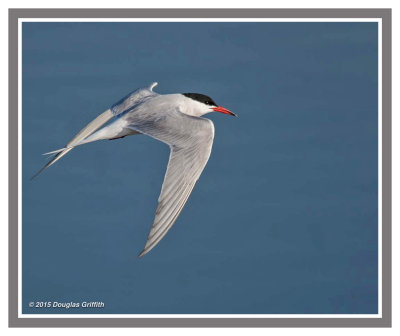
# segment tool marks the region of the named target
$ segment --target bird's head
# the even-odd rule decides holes
[[[208,96],[202,94],[194,93],[182,93],[188,100],[186,106],[187,111],[184,111],[184,113],[198,117],[211,112],[218,112],[234,116],[238,116],[236,114],[225,108],[216,104],[213,99]]]

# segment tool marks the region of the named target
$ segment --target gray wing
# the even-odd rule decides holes
[[[154,87],[159,84],[155,82],[148,87],[137,89],[123,98],[113,105],[108,110],[101,114],[82,129],[65,147],[45,154],[55,154],[49,162],[34,175],[33,174],[32,179],[39,175],[44,170],[52,165],[60,159],[87,138],[103,126],[113,118],[133,109],[149,99],[160,95],[152,91]]]
[[[202,172],[209,158],[211,152],[214,135],[214,128],[213,124],[209,119],[197,118],[185,115],[177,111],[164,113],[165,118],[154,118],[145,121],[133,120],[131,125],[134,129],[166,143],[170,146],[170,155],[167,169],[159,198],[154,221],[145,246],[139,257],[143,256],[151,250],[165,235],[177,219]]]
[[[120,115],[124,113],[128,112],[135,108],[139,105],[143,103],[150,98],[160,95],[152,91],[158,84],[157,82],[153,82],[149,87],[145,88],[141,88],[134,91],[130,93],[114,104],[110,108],[114,116]]]

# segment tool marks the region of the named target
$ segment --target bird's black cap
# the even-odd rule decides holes
[[[183,93],[183,95],[194,100],[198,101],[207,105],[214,106],[218,106],[213,99],[208,96],[202,94],[196,93]]]

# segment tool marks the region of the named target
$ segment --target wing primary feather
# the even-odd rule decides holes
[[[148,237],[148,241],[152,239],[160,230],[163,226],[169,219],[174,212],[177,210],[184,200],[187,194],[187,190],[191,190],[191,185],[189,184],[185,186],[185,189],[172,200],[170,202],[168,207],[163,207],[156,217],[154,224],[154,225],[151,230]],[[179,199],[176,198],[181,198]]]
[[[43,167],[35,174],[31,177],[31,181],[32,180],[35,178],[46,169],[52,165],[60,159],[65,155],[71,150],[74,148],[72,147],[70,148],[68,148],[57,154]]]
[[[193,184],[191,189],[188,193],[175,216],[174,217],[169,224],[165,228],[158,237],[157,239],[150,244],[147,244],[147,241],[145,247],[141,253],[139,254],[138,258],[140,258],[146,254],[157,245],[159,241],[163,238],[175,222],[187,201],[193,189],[195,184]]]
[[[69,152],[84,139],[92,134],[110,120],[113,116],[112,112],[108,109],[97,117],[87,125],[67,144],[65,148],[51,152],[47,153],[48,154],[57,153],[49,162],[34,175],[31,177],[31,181],[47,168],[54,164],[65,155]]]
[[[166,234],[175,222],[186,203],[210,156],[214,134],[214,128],[213,124],[210,120],[206,119],[190,117],[178,112],[169,112],[172,118],[166,118],[165,121],[155,117],[154,121],[147,119],[145,121],[140,120],[137,124],[133,123],[132,127],[156,139],[164,142],[169,145],[171,150],[168,164],[163,183],[153,224],[148,235],[145,246],[138,257],[142,257],[155,247]]]

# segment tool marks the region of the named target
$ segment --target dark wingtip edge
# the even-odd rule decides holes
[[[30,181],[34,180],[42,171],[43,173],[44,168],[43,168],[36,173],[30,178]]]
[[[138,256],[139,260],[141,258],[147,253],[146,249],[143,249]]]

